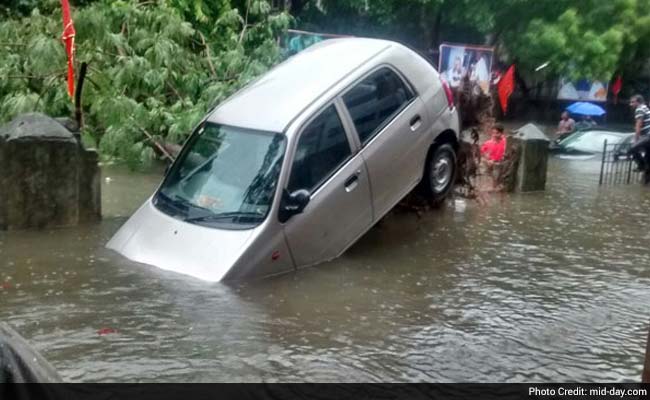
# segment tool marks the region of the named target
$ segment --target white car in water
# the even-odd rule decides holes
[[[597,155],[601,157],[604,149],[605,143],[607,143],[607,151],[618,156],[627,156],[627,152],[632,146],[634,134],[595,128],[591,129],[578,131],[568,135],[551,147],[551,152],[557,155],[558,158],[579,160],[595,158]]]
[[[430,64],[416,53],[397,43],[370,39],[348,38],[323,41],[290,58],[237,93],[208,114],[191,135],[158,189],[117,232],[107,246],[132,260],[211,281],[270,276],[313,265],[339,256],[388,212],[420,182],[435,201],[441,201],[449,192],[455,180],[459,121],[450,90]]]

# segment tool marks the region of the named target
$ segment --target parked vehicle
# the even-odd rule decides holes
[[[612,151],[618,157],[627,157],[627,152],[632,145],[633,133],[625,133],[599,129],[576,131],[555,143],[551,147],[551,152],[558,155],[562,158],[569,158],[590,159],[602,154],[605,140],[607,140],[608,146],[608,151]]]
[[[156,192],[121,228],[106,245],[132,260],[211,281],[269,276],[316,264],[339,256],[378,221],[419,183],[438,202],[449,193],[455,179],[459,121],[450,90],[429,63],[414,52],[397,43],[370,39],[348,38],[323,41],[292,57],[246,87],[208,114],[192,134]]]

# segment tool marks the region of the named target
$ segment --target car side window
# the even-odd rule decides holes
[[[289,192],[305,189],[311,192],[319,186],[333,174],[351,155],[350,145],[343,126],[335,107],[331,105],[318,116],[303,130],[298,142],[291,171],[288,187]]]
[[[388,68],[382,68],[366,78],[350,90],[343,96],[343,100],[348,109],[355,126],[361,142],[365,144],[380,130],[402,109],[414,98],[413,92],[394,71]]]

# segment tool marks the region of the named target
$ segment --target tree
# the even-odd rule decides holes
[[[287,13],[273,13],[267,2],[256,0],[246,1],[247,8],[240,10],[227,4],[217,10],[207,11],[205,24],[191,22],[186,9],[174,7],[174,1],[140,2],[132,0],[106,1],[96,2],[76,10],[74,17],[76,31],[77,63],[88,62],[90,66],[84,96],[86,126],[83,137],[98,144],[103,158],[120,158],[134,167],[150,162],[154,153],[147,140],[150,135],[175,143],[182,142],[206,111],[276,63],[281,57],[275,38],[291,23]],[[66,58],[61,41],[61,17],[58,7],[45,15],[35,8],[28,17],[14,17],[0,22],[0,121],[6,121],[23,112],[41,111],[53,116],[70,115],[72,105],[65,89],[65,74]]]
[[[318,2],[314,0],[308,2],[296,17],[301,25],[333,32],[390,38],[402,41],[420,50],[435,49],[443,41],[495,45],[500,58],[507,62],[516,62],[523,73],[530,73],[539,65],[549,62],[542,76],[548,79],[563,76],[608,80],[616,70],[636,74],[650,55],[650,16],[649,12],[650,0],[583,0],[579,2],[568,0],[405,0],[322,0]]]
[[[563,10],[557,18],[532,18],[522,35],[513,35],[511,31],[506,37],[509,53],[516,59],[522,67],[530,70],[545,62],[549,61],[549,72],[553,74],[604,80],[608,81],[620,66],[638,56],[640,41],[647,43],[647,35],[649,27],[648,18],[641,9],[648,6],[647,1],[619,0],[604,2],[591,0],[577,3],[578,7],[571,6]]]

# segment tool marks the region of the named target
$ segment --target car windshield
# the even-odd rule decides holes
[[[191,223],[229,229],[246,229],[254,227],[264,220],[270,209],[275,191],[285,147],[284,135],[206,123],[198,129],[185,146],[154,199],[154,204],[163,212]]]

